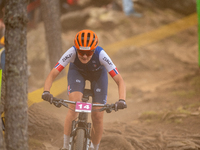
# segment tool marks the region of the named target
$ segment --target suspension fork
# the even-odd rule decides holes
[[[90,133],[91,127],[91,123],[89,123],[87,122],[88,118],[88,113],[79,113],[78,122],[78,128],[83,128],[84,129],[86,134],[86,138],[90,139]]]
[[[74,140],[75,138],[77,129],[80,128],[84,129],[85,131],[86,145],[85,143],[86,147],[86,150],[88,150],[90,145],[91,145],[90,136],[91,127],[91,123],[89,123],[87,122],[88,118],[88,113],[82,113],[84,112],[80,113],[79,114],[78,119],[77,121],[73,120],[72,123],[72,127],[70,137],[70,145],[69,150],[73,149]]]
[[[83,128],[85,131],[85,139],[86,139],[85,143],[86,141],[85,146],[86,146],[85,149],[88,150],[91,144],[90,135],[91,127],[91,123],[89,123],[87,122],[88,118],[88,113],[79,113],[79,117],[78,121],[79,119],[78,128]]]

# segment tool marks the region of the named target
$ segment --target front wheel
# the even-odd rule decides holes
[[[76,135],[75,150],[85,150],[86,146],[85,130],[83,129],[78,129]]]

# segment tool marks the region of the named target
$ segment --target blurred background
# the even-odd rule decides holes
[[[125,12],[123,0],[59,0],[59,16],[61,43],[61,49],[55,48],[55,52],[60,56],[73,45],[74,37],[79,30],[86,29],[94,30],[99,38],[99,45],[109,54],[125,81],[127,88],[127,99],[128,109],[110,114],[105,114],[105,128],[104,133],[100,147],[100,150],[178,150],[196,150],[200,149],[200,132],[199,128],[200,120],[200,104],[199,100],[200,92],[200,73],[198,65],[198,27],[196,10],[197,6],[196,0],[132,0],[132,9],[130,13]],[[47,75],[52,68],[50,64],[46,28],[43,17],[45,10],[40,0],[31,0],[27,8],[29,19],[28,26],[27,42],[29,77],[29,86],[28,90],[32,97],[33,101],[40,96],[45,79]],[[44,102],[34,103],[29,107],[29,144],[31,150],[55,150],[62,146],[63,130],[63,124],[67,109],[63,108],[58,109]],[[117,87],[109,76],[109,80],[108,103],[114,103],[117,99]],[[58,90],[60,86],[67,88],[67,83],[61,79],[66,79],[67,67],[64,72],[66,72],[57,79],[63,81],[54,87]],[[56,96],[63,98],[67,98],[66,88]],[[51,32],[58,31],[55,27]],[[53,94],[57,92],[52,91]]]

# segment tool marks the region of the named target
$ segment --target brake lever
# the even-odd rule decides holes
[[[105,108],[107,113],[111,113],[114,107],[114,104],[110,104],[112,105],[109,105]]]
[[[62,105],[62,103],[58,101],[53,101],[53,103],[56,107],[60,108]]]
[[[68,104],[67,104],[62,100],[59,102],[64,106],[68,108]]]
[[[64,100],[60,99],[55,99],[53,102],[53,104],[57,107],[61,107],[62,105],[68,108],[68,104],[65,103]]]
[[[106,110],[107,113],[111,113],[112,112],[112,108],[108,107]]]

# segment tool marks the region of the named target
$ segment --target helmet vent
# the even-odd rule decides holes
[[[84,33],[85,35],[84,31],[81,35],[81,46],[84,46]]]
[[[95,47],[98,45],[98,41],[97,40]]]
[[[91,45],[92,46],[95,40],[95,34],[93,34],[93,39]]]
[[[90,33],[88,33],[87,36],[87,46],[91,46],[89,45],[90,37]]]
[[[79,40],[78,39],[79,33],[77,36],[77,40],[75,41],[77,41],[79,46],[80,46]]]

